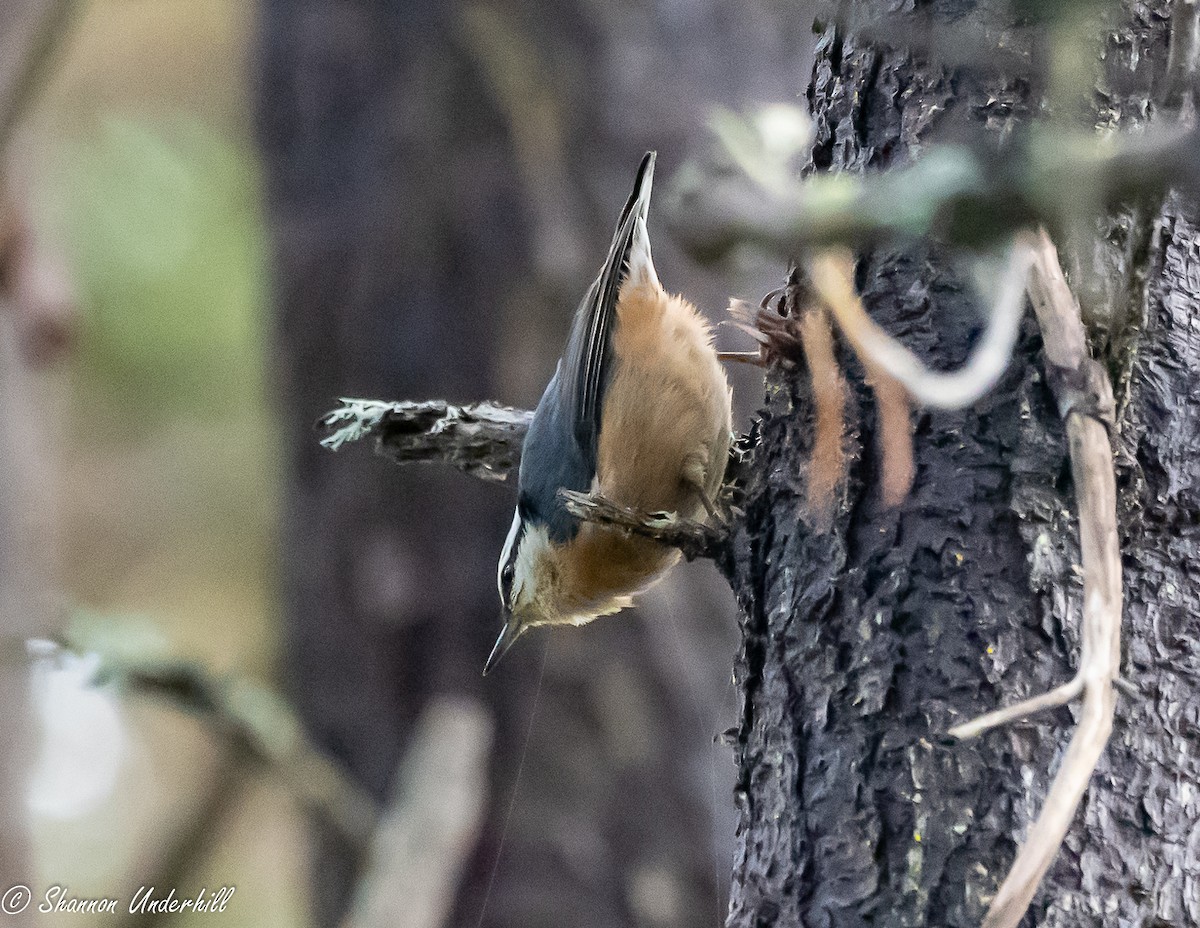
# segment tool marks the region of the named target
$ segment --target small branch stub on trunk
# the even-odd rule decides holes
[[[517,409],[489,401],[460,405],[441,400],[391,402],[343,398],[340,406],[320,419],[317,426],[329,433],[320,441],[324,447],[336,451],[346,444],[373,434],[376,438],[376,452],[400,464],[427,463],[448,463],[472,477],[494,482],[503,482],[517,465],[523,440],[533,417],[532,411]]]

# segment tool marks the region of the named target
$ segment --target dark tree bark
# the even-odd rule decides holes
[[[1064,708],[960,746],[946,743],[946,729],[980,713],[1046,690],[1071,678],[1079,649],[1078,529],[1061,422],[1045,382],[1040,339],[1030,319],[1005,379],[988,397],[962,412],[920,412],[915,419],[916,484],[907,502],[892,511],[881,506],[874,406],[856,363],[843,351],[853,382],[850,480],[832,529],[818,532],[804,522],[805,464],[812,424],[806,376],[773,372],[751,471],[758,475],[727,571],[745,611],[738,675],[745,700],[738,741],[740,830],[730,924],[736,926],[977,926],[1043,797],[1071,729],[1072,713]],[[1174,198],[1137,205],[1101,221],[1095,243],[1076,242],[1075,286],[1083,295],[1097,350],[1117,383],[1119,410],[1116,432],[1126,603],[1123,673],[1139,690],[1119,702],[1115,732],[1067,840],[1025,922],[1042,926],[1178,926],[1200,924],[1200,806],[1196,792],[1200,673],[1196,511],[1200,486],[1200,414],[1195,403],[1200,260],[1194,204]],[[818,129],[812,159],[815,170],[872,171],[904,164],[957,120],[1003,132],[1030,116],[1040,98],[1040,81],[1007,68],[970,68],[950,40],[940,56],[841,27],[827,29],[819,43],[809,96]],[[973,296],[941,247],[879,247],[861,256],[857,280],[873,318],[939,368],[960,365],[981,322]],[[1096,87],[1097,122],[1124,128],[1176,118],[1156,102],[1167,60],[1169,4],[1133,2],[1097,31],[1105,69]],[[938,3],[926,8],[933,24],[974,42],[1001,34],[1043,63],[1054,50],[1036,27],[1023,31],[1001,4]],[[851,4],[847,15],[873,16],[873,4]]]

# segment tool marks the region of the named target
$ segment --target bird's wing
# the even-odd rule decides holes
[[[524,442],[519,480],[519,505],[525,516],[548,527],[552,539],[561,543],[575,535],[579,522],[569,515],[556,496],[559,489],[589,492],[596,473],[600,424],[610,362],[612,333],[621,286],[628,275],[631,252],[635,244],[642,245],[632,258],[648,266],[649,252],[645,222],[650,198],[655,155],[652,151],[642,159],[632,193],[621,214],[606,262],[576,311],[565,353],[543,396]]]
[[[645,223],[650,201],[655,160],[655,152],[648,152],[639,166],[632,194],[621,213],[605,264],[577,310],[563,363],[563,398],[572,412],[572,421],[575,438],[589,459],[594,473],[603,402],[610,364],[612,333],[616,319],[616,306],[621,288],[628,273],[630,251],[638,234],[645,235]]]

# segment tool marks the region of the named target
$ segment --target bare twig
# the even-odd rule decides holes
[[[340,407],[325,415],[318,424],[330,433],[320,441],[323,446],[336,451],[344,445],[372,434],[376,435],[376,452],[401,464],[444,462],[452,465],[471,476],[501,483],[516,466],[523,441],[533,415],[531,411],[516,409],[489,401],[457,406],[442,400],[389,402],[343,398]]]
[[[1045,231],[1039,232],[1029,290],[1043,334],[1049,377],[1066,424],[1079,517],[1083,575],[1083,615],[1080,669],[1074,680],[1049,693],[953,729],[951,735],[970,738],[996,725],[1066,701],[1083,692],[1080,721],[1038,816],[986,915],[983,928],[1017,928],[1043,876],[1057,854],[1112,730],[1116,699],[1114,685],[1119,676],[1122,585],[1113,459],[1107,426],[1113,414],[1112,390],[1104,369],[1089,357],[1079,306],[1063,276],[1054,245]]]
[[[1072,701],[1082,693],[1084,688],[1084,679],[1081,671],[1071,680],[1047,692],[1004,708],[987,713],[950,729],[948,733],[951,737],[961,741],[971,740],[997,727],[1013,723],[1032,716],[1046,710],[1064,705]]]
[[[54,540],[46,528],[53,522],[53,507],[41,504],[53,495],[48,486],[46,460],[42,455],[42,423],[52,418],[40,384],[32,379],[17,350],[20,332],[13,318],[11,292],[0,292],[0,363],[0,472],[4,474],[0,495],[0,636],[42,633],[54,624]],[[11,291],[17,223],[4,174],[7,148],[17,124],[36,94],[58,41],[67,31],[59,22],[74,4],[74,0],[5,0],[0,6],[0,291]],[[0,766],[0,882],[27,882],[34,869],[25,799],[33,741],[27,678],[16,670],[0,664],[0,741],[4,746]],[[33,924],[38,916],[32,910],[12,912],[12,928]]]
[[[442,697],[434,700],[423,713],[404,758],[389,803],[371,845],[370,858],[351,909],[343,923],[344,928],[431,928],[445,924],[486,812],[487,772],[494,725],[486,710],[475,700]]]
[[[779,363],[792,370],[804,357],[804,350],[797,320],[800,315],[791,283],[767,295],[756,310],[743,300],[731,298],[727,311],[730,317],[720,324],[748,334],[758,344],[757,351],[747,352],[746,362],[764,368]],[[793,304],[787,314],[767,308],[770,299],[787,293]]]
[[[724,528],[678,517],[672,513],[660,512],[650,513],[623,506],[600,496],[560,489],[559,493],[569,513],[580,519],[616,528],[657,541],[667,546],[679,549],[687,560],[714,557],[726,540],[727,532]]]
[[[998,295],[991,309],[987,329],[963,367],[951,373],[932,372],[910,350],[894,339],[868,316],[854,287],[853,256],[847,250],[832,250],[817,255],[810,263],[810,277],[819,296],[827,303],[839,326],[864,362],[896,381],[920,404],[939,409],[956,409],[970,405],[992,388],[1007,368],[1016,339],[1025,305],[1025,283],[1034,256],[1031,242],[1026,235],[1018,235],[1013,241]]]
[[[723,351],[717,352],[718,359],[723,362],[742,363],[748,364],[754,366],[762,366],[761,352],[757,350],[752,351]]]

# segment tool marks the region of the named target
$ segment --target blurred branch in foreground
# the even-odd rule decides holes
[[[305,738],[300,721],[279,695],[264,685],[239,677],[216,678],[196,662],[169,658],[100,656],[95,682],[111,682],[126,693],[147,697],[202,718],[211,728],[225,737],[247,758],[260,762],[285,783],[310,813],[342,834],[355,848],[366,849],[380,811],[373,799]],[[36,640],[29,643],[29,654],[35,659],[47,660],[79,653],[71,643]],[[11,665],[25,642],[13,642],[5,664]]]
[[[18,327],[8,318],[0,318],[0,471],[5,475],[0,494],[0,635],[21,637],[46,633],[54,622],[53,538],[47,530],[51,511],[44,462],[40,454],[47,407],[32,383],[18,344],[21,340]],[[24,241],[4,181],[7,148],[17,124],[37,95],[59,44],[70,31],[65,27],[76,0],[6,0],[0,7],[0,316],[14,316],[29,288],[18,285],[33,278],[17,272],[31,268],[30,250],[19,247]],[[0,767],[0,881],[6,885],[31,880],[32,866],[26,809],[30,741],[27,679],[17,671],[0,663],[0,741],[4,746]],[[32,912],[10,914],[15,926],[33,922]]]
[[[373,799],[303,737],[300,720],[280,696],[261,684],[239,677],[216,678],[197,663],[181,660],[89,654],[98,663],[92,677],[95,684],[111,683],[125,693],[138,695],[200,717],[210,728],[226,737],[234,747],[229,780],[205,810],[222,809],[245,770],[239,759],[259,762],[288,786],[310,814],[336,829],[350,843],[366,866],[346,928],[395,925],[396,912],[407,913],[402,925],[423,926],[444,923],[486,814],[487,770],[494,722],[479,703],[465,698],[437,698],[423,711],[414,739],[400,766],[387,810],[381,811]],[[9,639],[0,656],[0,669],[23,665],[29,660],[84,659],[74,646],[43,639],[24,641]],[[211,816],[203,815],[195,822],[198,829],[211,827]],[[180,843],[190,847],[193,838],[187,835]]]
[[[438,697],[424,710],[393,785],[390,803],[371,842],[370,859],[343,928],[424,928],[445,924],[487,811],[487,772],[494,728],[491,717],[477,701],[461,697]]]
[[[1130,134],[1102,144],[1096,134],[1033,128],[1006,144],[935,145],[909,165],[878,174],[823,173],[785,184],[763,184],[762,175],[781,176],[768,150],[738,159],[743,168],[760,161],[759,169],[713,178],[694,171],[682,173],[671,208],[672,223],[681,242],[698,260],[717,260],[739,245],[756,245],[790,258],[808,247],[833,244],[860,246],[891,237],[914,238],[929,236],[964,246],[992,244],[1039,223],[1057,229],[1075,206],[1062,198],[1083,183],[1093,191],[1097,206],[1105,208],[1175,188],[1195,189],[1200,182],[1200,128],[1160,130],[1135,137]]]

